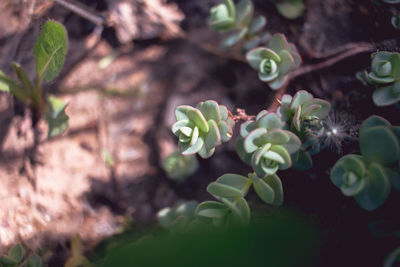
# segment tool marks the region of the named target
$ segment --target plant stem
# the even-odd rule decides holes
[[[105,19],[101,15],[97,14],[92,10],[91,10],[86,6],[74,0],[67,0],[69,1],[63,0],[54,0],[55,2],[64,7],[84,18],[92,22],[97,25],[104,25],[105,23]]]

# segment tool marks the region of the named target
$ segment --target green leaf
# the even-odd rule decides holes
[[[396,52],[390,56],[390,59],[392,70],[391,76],[395,78],[396,79],[400,79],[400,54]]]
[[[287,143],[290,139],[289,135],[285,133],[285,131],[279,129],[275,129],[266,133],[261,136],[256,140],[257,144],[261,145],[267,143],[278,144],[278,145]]]
[[[299,138],[293,133],[289,131],[285,130],[284,131],[289,137],[289,141],[286,143],[281,145],[288,151],[289,154],[292,154],[299,150],[301,146],[301,142]]]
[[[221,115],[219,106],[217,102],[212,100],[207,100],[209,101],[201,102],[197,105],[197,107],[201,112],[206,120],[213,120],[217,123],[221,121]]]
[[[181,150],[183,155],[191,155],[196,153],[200,151],[204,144],[204,142],[203,138],[199,137],[196,143],[192,145],[189,144],[191,143],[179,143],[180,147]]]
[[[277,9],[279,13],[283,16],[288,19],[295,19],[299,17],[303,14],[305,7],[302,1],[303,0],[284,0],[282,1],[278,1],[276,4]]]
[[[274,199],[272,203],[270,203],[271,205],[278,206],[282,205],[283,201],[283,190],[282,183],[278,175],[275,174],[265,177],[263,180],[273,189],[274,193]]]
[[[374,103],[378,106],[386,106],[394,104],[400,101],[400,94],[393,94],[393,91],[398,90],[400,90],[400,81],[397,82],[392,85],[386,86],[385,86],[378,88],[374,91],[372,96],[373,98]]]
[[[195,216],[195,213],[197,206],[200,204],[196,201],[187,201],[177,206],[175,211],[178,216],[192,217]]]
[[[255,142],[255,139],[259,138],[261,136],[265,133],[267,132],[267,130],[263,128],[257,128],[248,134],[246,138],[244,140],[244,149],[247,153],[251,153],[258,149],[258,147]]]
[[[287,81],[287,76],[278,76],[277,78],[270,82],[268,82],[269,87],[274,90],[277,90],[283,86],[284,86],[284,85]]]
[[[256,34],[265,26],[267,21],[265,17],[263,16],[258,16],[254,18],[249,28],[249,34],[253,34],[252,35]]]
[[[237,143],[236,141],[235,149],[240,159],[244,162],[249,165],[251,165],[251,161],[252,155],[251,153],[247,153],[244,149],[244,139],[242,138],[238,138]]]
[[[228,211],[227,207],[223,204],[215,201],[207,201],[200,203],[196,210],[196,216],[199,216],[209,218],[222,218],[226,216]]]
[[[178,106],[175,110],[175,114],[176,118],[177,121],[184,120],[189,120],[189,117],[186,115],[189,110],[194,110],[196,109],[188,105],[180,105],[182,106]]]
[[[1,70],[0,73],[0,91],[9,92],[9,87],[8,83],[2,81],[1,78],[2,76],[6,76],[5,75]]]
[[[189,109],[186,114],[191,121],[197,126],[198,126],[201,131],[205,133],[206,133],[209,131],[209,127],[207,122],[203,115],[199,110],[195,109]]]
[[[371,163],[368,169],[369,174],[366,178],[366,185],[363,191],[354,197],[358,204],[364,209],[370,211],[376,209],[384,203],[390,192],[390,183],[382,167],[377,163]]]
[[[271,113],[267,113],[261,117],[256,121],[258,127],[261,127],[267,129],[267,130],[280,129],[282,128],[284,124],[277,114],[270,112]]]
[[[5,267],[15,267],[18,263],[18,262],[8,256],[0,256],[0,266]]]
[[[234,223],[245,224],[247,224],[250,220],[250,209],[247,202],[244,198],[239,198],[239,200],[233,202],[230,200],[225,198],[221,198],[221,200],[232,212],[230,216],[231,216]]]
[[[272,50],[277,53],[282,50],[287,50],[288,48],[288,44],[286,38],[283,34],[274,34],[268,42],[268,48]]]
[[[0,86],[4,88],[4,90],[7,90],[8,89],[10,93],[11,93],[17,97],[20,101],[25,102],[28,100],[29,100],[29,96],[25,90],[14,81],[3,73],[4,72],[0,71]]]
[[[53,96],[49,96],[47,99],[47,105],[46,120],[48,121],[49,127],[48,134],[48,138],[50,138],[58,135],[63,133],[68,127],[68,121],[69,119],[65,112],[66,104],[59,99]]]
[[[309,100],[304,103],[302,108],[305,109],[308,109],[310,106],[317,105],[320,107],[318,109],[313,111],[312,114],[307,114],[308,115],[312,115],[322,119],[328,116],[329,113],[331,108],[331,104],[327,101],[322,99],[314,98],[311,100]],[[305,110],[303,111],[305,117],[306,115],[307,111]]]
[[[244,38],[248,31],[248,28],[242,28],[241,30],[222,41],[222,49],[227,49],[235,45],[239,42]]]
[[[29,93],[28,93],[32,98],[33,91],[34,93],[35,88],[32,83],[29,77],[22,67],[17,63],[13,62],[12,65],[13,68],[18,78],[26,89],[27,89]]]
[[[24,250],[23,246],[20,244],[18,244],[14,246],[9,250],[8,255],[10,258],[14,260],[18,263],[23,259],[25,251]]]
[[[221,138],[219,130],[217,125],[215,121],[213,120],[209,120],[208,122],[209,130],[207,134],[205,136],[205,142],[204,144],[207,149],[210,150],[220,144],[221,144]]]
[[[65,58],[67,51],[68,40],[67,33],[63,25],[55,21],[49,20],[43,25],[42,30],[35,44],[34,49],[34,53],[36,60],[36,70],[39,80],[43,80],[47,82],[52,81],[61,71]]]
[[[254,69],[258,71],[261,61],[266,58],[269,58],[279,63],[281,60],[278,54],[272,50],[268,48],[262,47],[258,47],[247,52],[246,55],[246,59],[250,66]]]
[[[375,115],[371,115],[371,116],[364,120],[359,129],[359,133],[360,133],[369,128],[376,126],[389,126],[391,125],[389,121],[388,121],[382,117]]]
[[[225,174],[217,179],[216,182],[211,183],[207,188],[207,190],[209,193],[219,197],[232,198],[243,197],[247,194],[249,186],[249,179],[243,176],[234,174]]]
[[[27,265],[25,266],[30,267],[42,267],[43,265],[42,259],[36,254],[32,254],[28,257],[27,261]]]
[[[301,90],[297,92],[292,99],[292,101],[290,105],[290,108],[293,109],[297,108],[300,105],[302,105],[313,98],[312,94],[311,94],[304,90]]]
[[[220,133],[221,139],[222,142],[226,142],[230,140],[233,134],[233,130],[232,129],[228,123],[224,121],[222,121],[218,123],[218,128]]]
[[[284,75],[288,73],[291,68],[292,68],[294,64],[294,60],[288,50],[282,50],[278,52],[278,54],[280,57],[282,61],[281,62],[279,65],[279,73],[280,75]]]
[[[240,1],[237,6],[236,11],[236,25],[238,28],[243,27],[247,27],[251,20],[253,15],[253,11],[254,9],[253,4],[251,0],[240,0]]]
[[[384,84],[391,83],[395,80],[393,77],[380,77],[375,74],[375,73],[372,72],[368,74],[369,79],[374,83],[380,84]]]
[[[300,65],[302,61],[302,60],[296,47],[293,43],[288,43],[288,51],[289,51],[291,55],[294,60],[294,64],[293,69],[297,69]]]
[[[258,177],[254,175],[250,174],[250,178],[252,179],[254,188],[258,196],[265,202],[269,204],[271,204],[273,203],[275,198],[275,194],[273,188],[263,180]]]
[[[389,166],[397,161],[399,157],[399,149],[400,151],[399,143],[395,135],[385,126],[376,126],[364,130],[360,132],[359,139],[360,149],[362,154],[368,161],[380,163],[385,166]]]

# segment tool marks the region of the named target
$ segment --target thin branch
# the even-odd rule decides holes
[[[99,26],[100,25],[104,25],[106,20],[105,19],[105,18],[95,12],[88,7],[74,0],[67,0],[69,1],[63,0],[54,0],[57,4],[61,5],[67,9],[88,20]]]
[[[305,66],[301,67],[290,74],[289,78],[289,82],[299,77],[325,68],[330,67],[341,61],[345,59],[361,53],[374,51],[376,48],[374,45],[365,43],[363,46],[359,46],[355,47],[352,49],[342,53],[325,61],[315,64]]]
[[[362,42],[353,42],[355,43],[350,43],[337,47],[336,48],[321,52],[314,52],[310,49],[307,49],[308,56],[312,59],[323,59],[335,56],[335,55],[351,50],[355,49],[358,47],[367,47],[372,45],[370,43]]]

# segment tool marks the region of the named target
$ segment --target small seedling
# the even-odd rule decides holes
[[[55,21],[49,20],[43,25],[42,30],[34,46],[34,53],[36,61],[36,74],[34,79],[31,79],[21,66],[17,63],[11,63],[19,81],[15,81],[0,71],[0,90],[9,92],[33,111],[33,126],[37,123],[34,118],[38,118],[44,116],[48,122],[49,127],[48,134],[49,138],[60,134],[65,131],[68,126],[68,117],[65,112],[66,105],[60,100],[53,96],[47,96],[43,89],[43,83],[52,81],[61,71],[67,52],[68,39],[66,30],[63,25]]]
[[[186,155],[188,156],[183,155],[177,151],[174,151],[164,159],[162,166],[165,171],[166,171],[167,175],[170,179],[182,182],[189,176],[196,172],[198,168],[198,163],[197,158],[193,155]]]

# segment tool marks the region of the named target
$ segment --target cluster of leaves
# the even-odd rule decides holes
[[[179,181],[183,181],[189,176],[193,174],[198,168],[198,163],[197,158],[193,155],[186,155],[188,156],[183,155],[178,151],[174,151],[164,159],[162,166],[166,172],[168,177],[173,180]]]
[[[252,185],[258,196],[266,203],[277,206],[283,204],[283,192],[281,180],[276,174],[271,175],[261,178],[250,172],[247,177],[235,174],[224,174],[215,181],[208,185],[207,191],[219,201],[206,201],[199,204],[195,201],[179,203],[171,208],[164,208],[158,212],[157,217],[162,226],[174,232],[182,232],[199,227],[208,227],[211,225],[218,227],[225,227],[229,225],[241,225],[249,223],[250,219],[250,209],[245,197]]]
[[[303,15],[305,7],[303,0],[271,0],[275,5],[279,13],[284,17],[288,19],[296,19]]]
[[[312,166],[312,162],[311,155],[319,153],[321,146],[321,142],[320,137],[326,130],[323,122],[330,112],[331,106],[329,102],[321,99],[315,98],[309,93],[303,90],[296,93],[293,97],[286,94],[282,97],[277,113],[286,123],[286,128],[298,136],[302,143],[301,147],[292,157],[294,168],[300,170],[309,170]]]
[[[396,190],[400,190],[400,126],[392,126],[388,121],[381,117],[374,115],[366,119],[361,126],[359,130],[359,142],[361,155],[351,154],[345,156],[338,160],[332,169],[330,177],[333,183],[341,190],[344,195],[353,197],[360,206],[367,210],[374,210],[383,204],[388,196],[392,185]]]
[[[259,33],[266,23],[266,18],[259,16],[252,20],[253,12],[253,3],[249,0],[241,0],[236,8],[232,0],[225,0],[224,2],[212,8],[210,12],[209,25],[211,29],[218,32],[227,31],[237,31],[223,42],[223,47],[231,47],[237,44],[242,40],[246,40],[243,45],[243,49],[247,51],[246,58],[251,67],[258,72],[260,80],[267,82],[270,87],[275,90],[283,86],[288,77],[288,73],[298,68],[301,62],[301,58],[294,44],[288,42],[283,34],[276,34],[272,35],[268,33],[260,34]],[[283,10],[287,10],[291,4],[297,5],[296,1],[287,1],[279,2],[278,0],[277,5]]]
[[[68,126],[68,118],[65,112],[66,104],[53,96],[46,97],[43,88],[43,82],[49,82],[59,75],[63,65],[67,51],[67,46],[68,42],[67,33],[63,25],[57,22],[49,20],[43,25],[42,30],[34,46],[34,53],[36,61],[36,75],[34,80],[31,79],[21,66],[17,63],[13,63],[12,66],[19,81],[15,81],[0,71],[0,90],[9,92],[25,104],[41,117],[45,112],[45,117],[49,125],[48,137],[52,137],[61,134]]]
[[[311,158],[307,151],[311,143],[315,152],[319,139],[314,135],[316,127],[310,127],[310,122],[318,122],[317,126],[329,114],[330,104],[326,101],[315,98],[306,91],[299,91],[293,98],[287,94],[283,96],[278,113],[270,112],[263,110],[253,119],[245,121],[240,128],[240,135],[236,144],[236,150],[240,158],[254,169],[254,173],[249,173],[247,177],[235,174],[224,174],[207,187],[207,191],[219,201],[208,201],[198,204],[193,202],[180,204],[175,207],[163,209],[158,216],[159,220],[164,227],[172,229],[207,223],[215,225],[240,224],[248,223],[250,216],[250,209],[245,198],[252,184],[258,196],[266,203],[272,205],[281,205],[283,201],[283,194],[282,183],[276,172],[280,170],[284,170],[293,166],[293,162],[301,169],[311,168]],[[172,131],[179,139],[179,145],[183,155],[174,154],[174,159],[171,159],[170,172],[174,171],[180,174],[191,171],[190,165],[184,163],[185,156],[197,153],[204,158],[212,155],[216,145],[221,143],[220,140],[227,141],[232,137],[233,117],[226,107],[218,105],[214,100],[199,103],[198,109],[188,106],[179,106],[176,110],[177,121],[172,127]],[[227,132],[221,125],[230,126]],[[226,134],[226,139],[219,138],[221,134]],[[210,133],[210,129],[214,129],[215,134]],[[200,137],[202,141],[197,144]],[[182,164],[177,166],[179,160]]]
[[[232,115],[225,106],[221,105],[214,101],[209,100],[198,104],[195,108],[187,105],[183,105],[176,108],[175,113],[177,121],[172,127],[172,131],[179,139],[179,147],[183,155],[190,155],[198,153],[203,158],[209,158],[215,152],[215,147],[230,140],[232,136],[235,123]]]
[[[7,255],[0,256],[0,266],[3,267],[39,267],[43,266],[43,264],[41,258],[36,254],[30,254],[29,256],[25,254],[25,250],[21,244],[17,244],[10,249]]]
[[[224,2],[211,8],[210,12],[210,16],[208,20],[209,27],[216,32],[235,32],[224,40],[221,46],[225,49],[232,47],[241,42],[244,42],[243,45],[245,51],[255,47],[261,43],[266,37],[259,33],[266,24],[266,18],[262,16],[258,16],[253,19],[254,7],[252,1],[248,0],[241,0],[236,6],[232,0],[224,0]]]
[[[288,42],[283,34],[275,34],[268,40],[267,47],[261,47],[255,48],[246,53],[246,57],[247,61],[251,67],[257,71],[260,81],[267,82],[271,89],[276,90],[283,86],[288,77],[288,73],[298,68],[301,63],[301,58],[294,44]]]
[[[370,74],[365,71],[357,73],[357,77],[366,84],[371,84],[376,86],[376,89],[373,94],[373,99],[374,103],[378,106],[385,106],[389,105],[394,104],[400,101],[400,54],[396,52],[381,51],[376,53],[372,54],[371,70]]]

